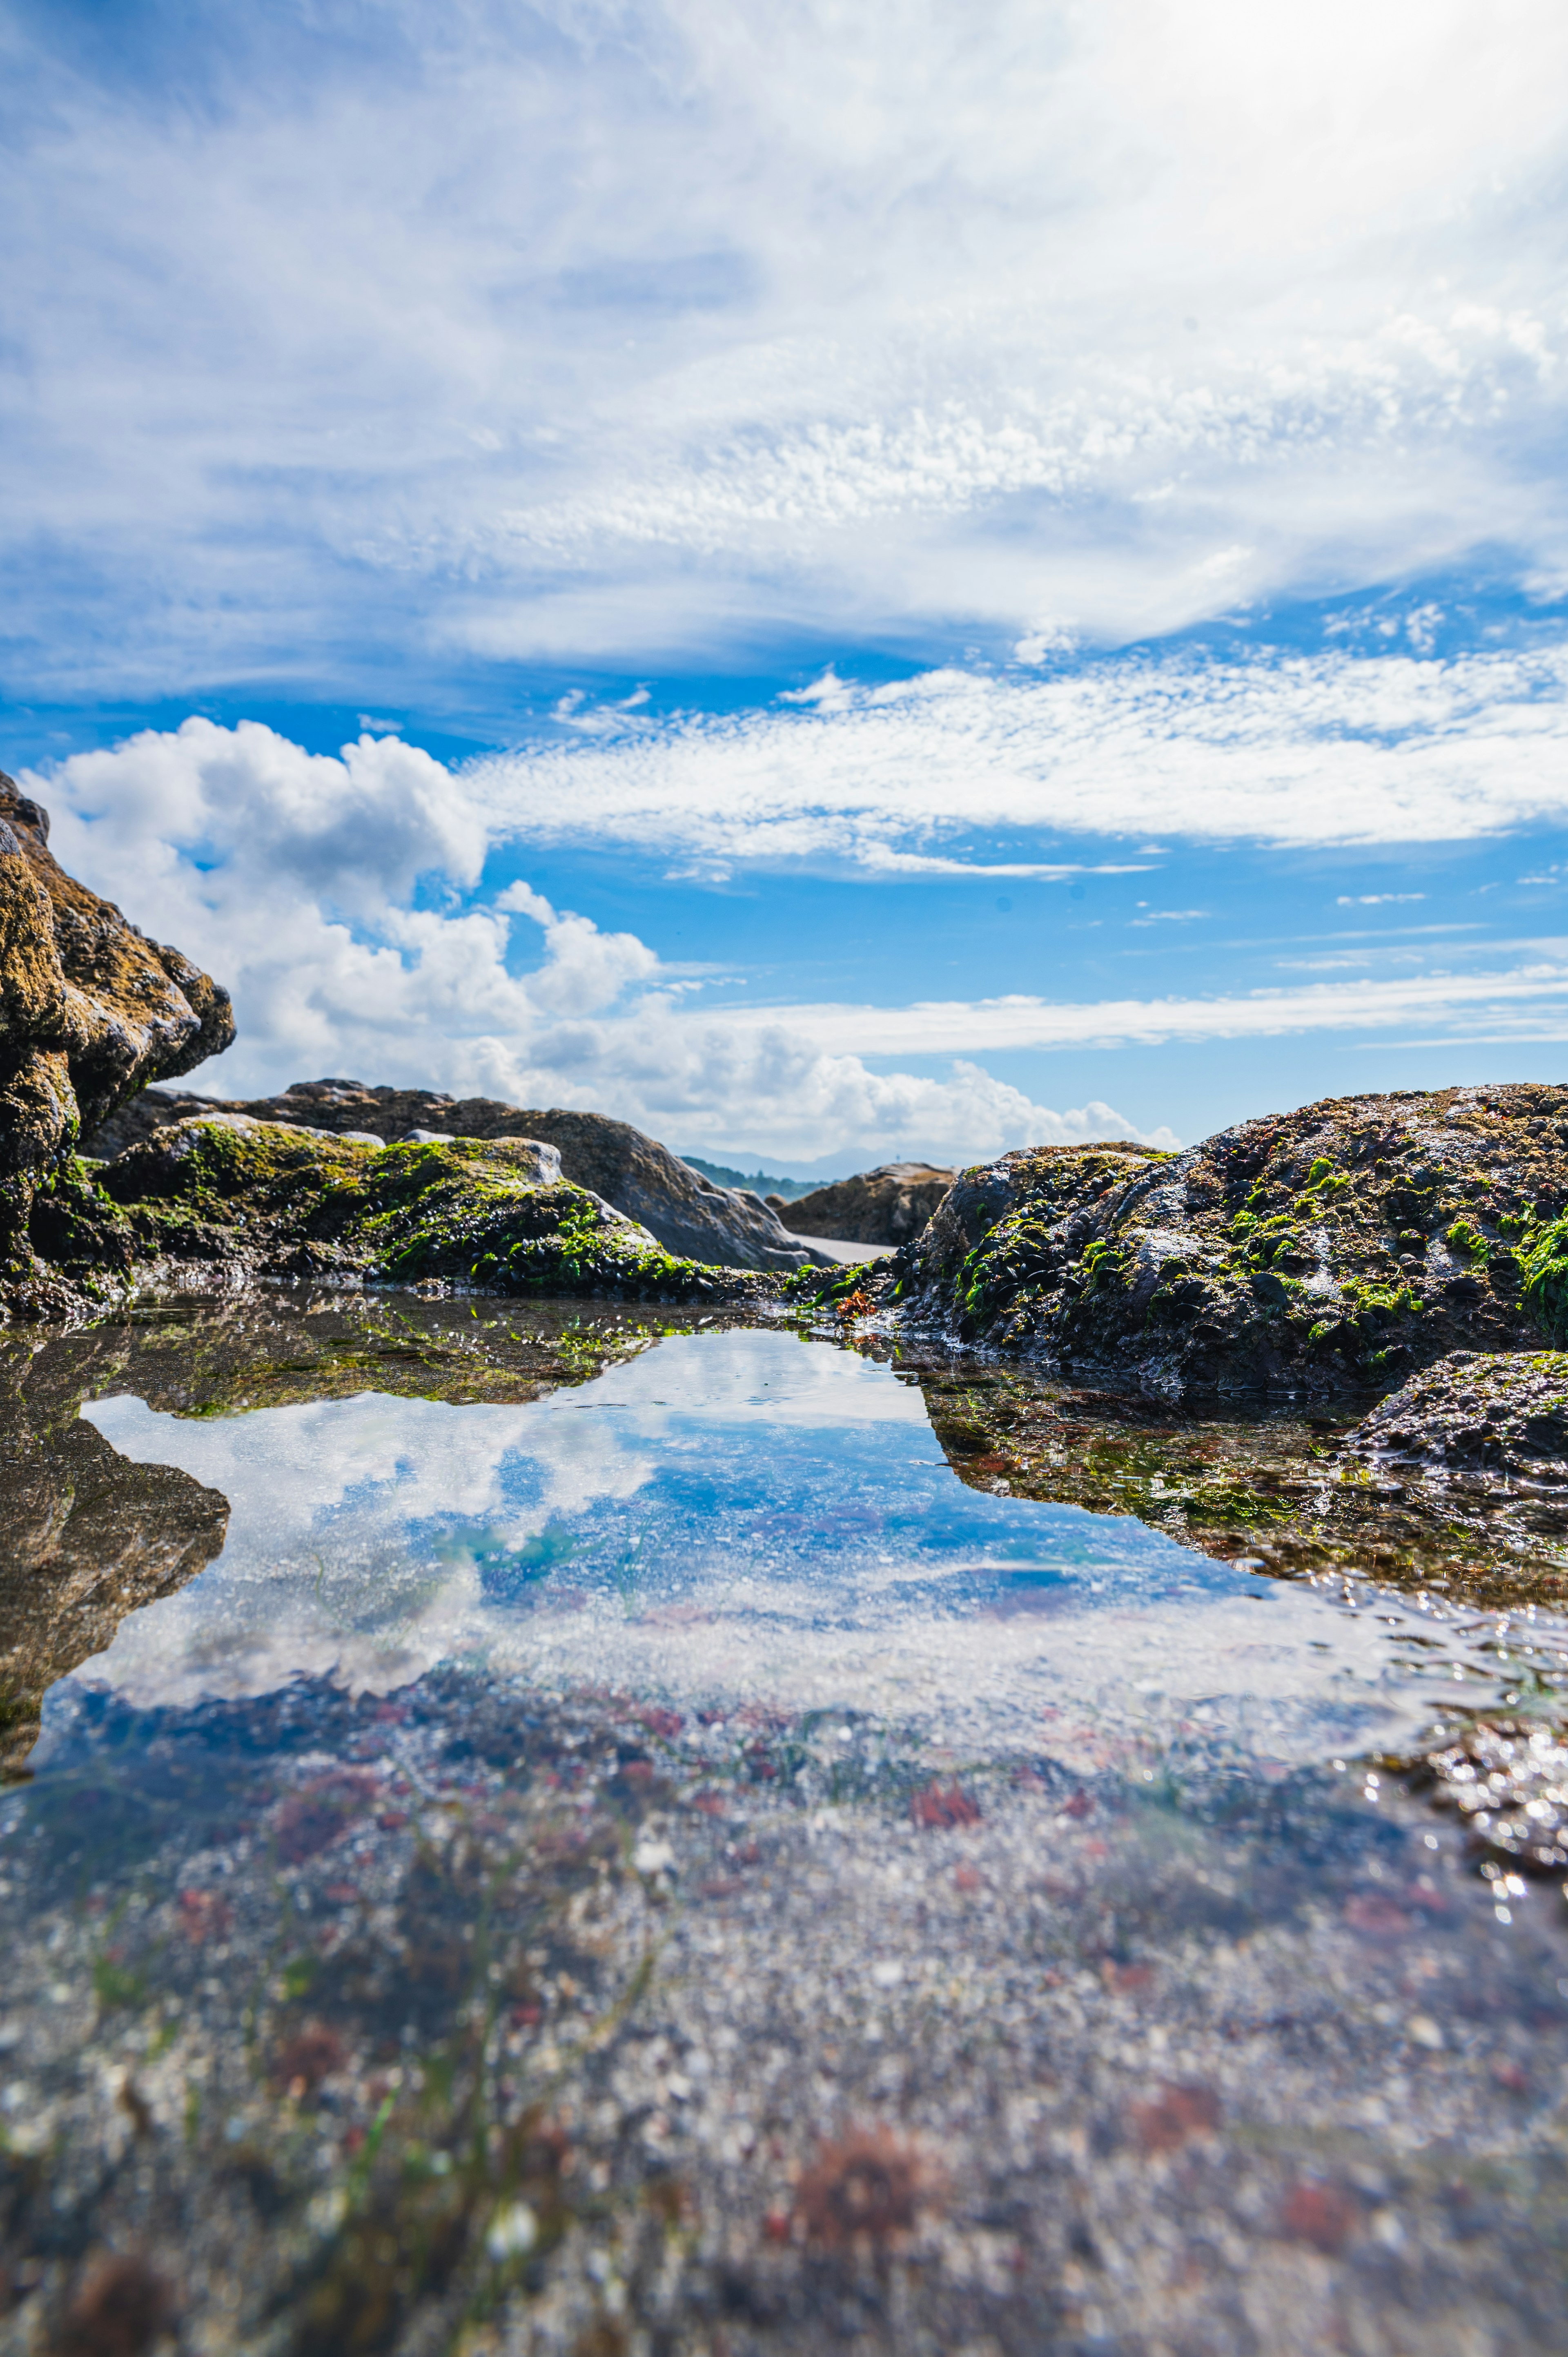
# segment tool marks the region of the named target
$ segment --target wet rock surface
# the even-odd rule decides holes
[[[864,1286],[903,1330],[933,1332],[1153,1394],[1313,1394],[1387,1389],[1455,1349],[1510,1350],[1557,1339],[1568,1296],[1568,1088],[1520,1084],[1327,1100],[1279,1118],[1245,1123],[1176,1157],[1121,1146],[1031,1149],[964,1172],[922,1233]]]
[[[1560,1722],[1482,1718],[1461,1724],[1419,1763],[1409,1763],[1416,1789],[1429,1787],[1437,1804],[1454,1811],[1472,1844],[1487,1857],[1481,1872],[1496,1881],[1500,1867],[1516,1867],[1531,1873],[1560,1878],[1568,1862],[1568,1733]]]
[[[829,1184],[787,1202],[783,1197],[766,1199],[787,1228],[795,1232],[872,1244],[903,1244],[918,1234],[940,1206],[959,1173],[922,1163],[893,1163]]]
[[[1507,1477],[1556,1490],[1568,1486],[1568,1353],[1520,1351],[1500,1353],[1453,1352],[1403,1386],[1362,1420],[1347,1444],[1351,1451],[1374,1462]]]
[[[295,1085],[271,1099],[221,1101],[149,1090],[96,1133],[86,1150],[103,1156],[116,1155],[173,1122],[218,1109],[267,1122],[300,1125],[326,1134],[357,1134],[393,1144],[413,1131],[450,1138],[539,1140],[558,1151],[564,1178],[593,1192],[649,1230],[669,1253],[715,1265],[788,1271],[805,1268],[821,1257],[781,1227],[774,1213],[753,1193],[716,1187],[654,1140],[628,1124],[590,1113],[526,1110],[494,1099],[458,1099],[435,1092],[367,1087],[356,1082],[331,1079]]]
[[[48,813],[0,774],[0,1297],[27,1313],[49,1315],[70,1305],[51,1269],[51,1198],[76,1186],[70,1160],[81,1131],[102,1123],[121,1102],[153,1080],[187,1071],[232,1042],[233,1021],[228,995],[178,950],[149,941],[117,908],[68,877],[48,850]]]

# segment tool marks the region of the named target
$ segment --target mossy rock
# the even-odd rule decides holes
[[[921,1236],[866,1278],[877,1305],[906,1332],[940,1337],[1171,1397],[1384,1392],[1455,1348],[1493,1351],[1568,1340],[1568,1087],[1516,1084],[1327,1100],[1283,1116],[1243,1124],[1177,1156],[1131,1146],[1031,1148],[964,1171]]]
[[[53,1294],[40,1305],[15,1286],[8,1304],[16,1316],[90,1315],[145,1287],[231,1292],[264,1278],[443,1286],[488,1293],[671,1301],[774,1298],[781,1280],[768,1274],[714,1269],[668,1254],[649,1232],[585,1188],[541,1179],[538,1149],[524,1139],[464,1139],[387,1147],[227,1116],[166,1126],[102,1168],[74,1163],[34,1209],[32,1246]]]

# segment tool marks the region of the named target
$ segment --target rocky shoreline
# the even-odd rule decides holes
[[[1564,1340],[1568,1277],[1568,1088],[1545,1083],[1337,1098],[1233,1127],[1176,1156],[1126,1146],[1027,1149],[963,1172],[924,1230],[863,1286],[900,1331],[923,1331],[1154,1396],[1316,1395],[1388,1390],[1454,1350],[1511,1351]]]
[[[1209,1552],[1247,1553],[1291,1575],[1356,1565],[1402,1583],[1444,1579],[1455,1555],[1471,1587],[1556,1597],[1568,1559],[1568,1364],[1549,1346],[1568,1339],[1568,1087],[1523,1083],[1335,1099],[1232,1128],[1178,1154],[1124,1145],[1030,1148],[954,1172],[887,1164],[787,1206],[714,1185],[649,1136],[607,1117],[330,1079],[296,1084],[274,1098],[222,1101],[158,1086],[231,1042],[233,1018],[222,987],[68,877],[48,852],[48,813],[0,780],[0,882],[7,949],[0,1030],[0,1318],[23,1327],[88,1323],[166,1297],[241,1297],[260,1285],[686,1306],[750,1318],[796,1316],[908,1364],[972,1364],[974,1382],[938,1383],[932,1416],[964,1479],[1144,1516]],[[845,1267],[810,1244],[811,1232],[897,1247],[890,1258]],[[1005,1369],[1031,1378],[1009,1406]]]

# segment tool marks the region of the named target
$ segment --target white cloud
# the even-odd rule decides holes
[[[800,1158],[862,1150],[869,1162],[897,1152],[968,1158],[1011,1146],[1141,1134],[1105,1102],[1058,1112],[988,1073],[958,1048],[942,1076],[869,1070],[852,1031],[810,1039],[788,1020],[702,1011],[644,942],[563,910],[521,880],[479,908],[458,904],[503,827],[477,783],[394,739],[361,739],[336,759],[314,756],[253,723],[230,732],[196,718],[172,735],[144,732],[115,751],[76,756],[46,776],[24,775],[54,812],[54,845],[70,871],[116,896],[146,929],[199,958],[234,989],[239,1045],[197,1081],[216,1093],[256,1092],[327,1072],[499,1095],[521,1105],[575,1105],[617,1114],[687,1148],[710,1144]],[[511,930],[515,919],[542,929],[543,958],[520,972]]]
[[[1170,1040],[1209,1041],[1267,1038],[1302,1032],[1378,1029],[1418,1020],[1444,1022],[1448,1045],[1484,1030],[1489,1039],[1547,1039],[1562,1038],[1568,1024],[1568,962],[1560,956],[1479,974],[1424,974],[1400,979],[1253,990],[1241,995],[1057,1003],[1022,995],[983,1000],[922,1003],[901,1008],[822,1005],[736,1011],[735,1024],[779,1022],[804,1039],[854,1039],[861,1053],[891,1057],[918,1050],[931,1055],[1158,1045]]]
[[[789,708],[678,717],[661,728],[589,745],[526,748],[478,763],[467,785],[499,823],[526,841],[611,839],[724,870],[739,861],[849,860],[876,874],[954,872],[946,844],[984,829],[1255,840],[1276,845],[1369,845],[1466,839],[1568,816],[1568,644],[1530,652],[1474,654],[1444,662],[1331,652],[1278,661],[1112,660],[1048,680],[943,668],[891,685],[858,689],[832,677]],[[1067,874],[1065,862],[989,866],[984,872]]]
[[[490,897],[479,888],[488,855],[511,839],[555,832],[564,808],[580,838],[638,820],[635,796],[613,763],[596,805],[592,774],[564,793],[559,763],[479,763],[455,773],[401,739],[363,737],[335,758],[312,755],[257,723],[229,730],[196,717],[173,733],[142,732],[116,750],[79,755],[24,782],[53,808],[56,846],[69,868],[121,900],[145,927],[198,957],[235,989],[242,1043],[202,1083],[239,1094],[329,1071],[610,1111],[690,1148],[708,1144],[797,1157],[852,1152],[971,1157],[1017,1144],[1140,1134],[1102,1099],[1059,1111],[985,1071],[982,1055],[1437,1026],[1450,1039],[1554,1039],[1568,1022],[1568,960],[1559,941],[1479,948],[1451,942],[1444,955],[1487,956],[1495,970],[1406,974],[1215,995],[1058,1002],[1024,995],[891,1006],[850,1004],[703,1006],[704,976],[663,965],[645,942],[558,908],[524,879]],[[742,763],[725,842],[819,848],[826,798],[797,838],[793,820],[750,809]],[[849,713],[961,708],[969,689],[950,681]],[[919,1060],[919,1071],[872,1068],[897,1059]],[[699,839],[710,808],[698,793]]]
[[[754,647],[782,628],[854,638],[986,624],[1030,662],[1084,638],[1142,636],[1260,596],[1407,573],[1503,544],[1541,584],[1568,574],[1568,522],[1558,490],[1564,391],[1559,162],[1568,103],[1568,21],[1554,0],[1260,10],[1239,0],[901,1],[858,12],[827,0],[585,0],[570,7],[403,0],[378,12],[292,11],[261,39],[234,9],[180,10],[177,71],[157,6],[100,36],[97,11],[35,9],[5,28],[16,199],[8,213],[4,544],[30,679],[161,686],[218,676],[318,677],[438,678],[474,657],[640,662],[642,651]],[[1427,604],[1399,625],[1414,652],[1429,651],[1441,617]]]

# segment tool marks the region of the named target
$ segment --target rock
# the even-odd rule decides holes
[[[1371,1461],[1433,1471],[1509,1477],[1552,1488],[1568,1487],[1568,1355],[1560,1351],[1482,1353],[1462,1350],[1447,1355],[1386,1399],[1353,1430],[1345,1442],[1346,1453]]]
[[[648,1230],[591,1190],[552,1177],[555,1157],[532,1138],[459,1139],[382,1147],[294,1125],[212,1111],[161,1127],[103,1168],[95,1192],[100,1220],[113,1222],[113,1244],[139,1282],[178,1290],[239,1290],[263,1277],[448,1286],[486,1293],[607,1296],[626,1299],[738,1299],[778,1289],[760,1275],[723,1272],[671,1256]],[[57,1248],[66,1275],[77,1274],[69,1233]],[[104,1238],[94,1231],[88,1248],[102,1255]]]
[[[919,1232],[935,1212],[958,1175],[955,1171],[920,1163],[894,1163],[830,1184],[789,1202],[775,1197],[765,1199],[790,1232],[869,1244],[902,1244]]]
[[[1521,1084],[1326,1100],[1285,1115],[1245,1123],[1177,1156],[1122,1145],[1027,1149],[962,1172],[925,1230],[880,1270],[855,1275],[898,1323],[1157,1396],[1387,1389],[1457,1348],[1514,1350],[1568,1336],[1568,1087]]]
[[[113,906],[67,877],[48,849],[48,813],[0,774],[0,1281],[6,1307],[17,1314],[46,1314],[58,1306],[35,1226],[36,1207],[65,1183],[81,1133],[101,1125],[126,1098],[157,1078],[183,1073],[230,1045],[235,1033],[228,994],[177,950],[150,941]]]
[[[670,1253],[714,1265],[785,1271],[833,1264],[788,1232],[755,1194],[714,1186],[659,1143],[628,1125],[599,1114],[560,1110],[525,1111],[499,1100],[454,1098],[435,1092],[373,1087],[339,1078],[294,1085],[270,1100],[228,1101],[221,1109],[341,1135],[359,1132],[391,1137],[501,1139],[524,1136],[558,1151],[563,1176],[644,1225]],[[92,1139],[91,1151],[113,1156],[167,1123],[214,1107],[213,1102],[148,1092]]]

